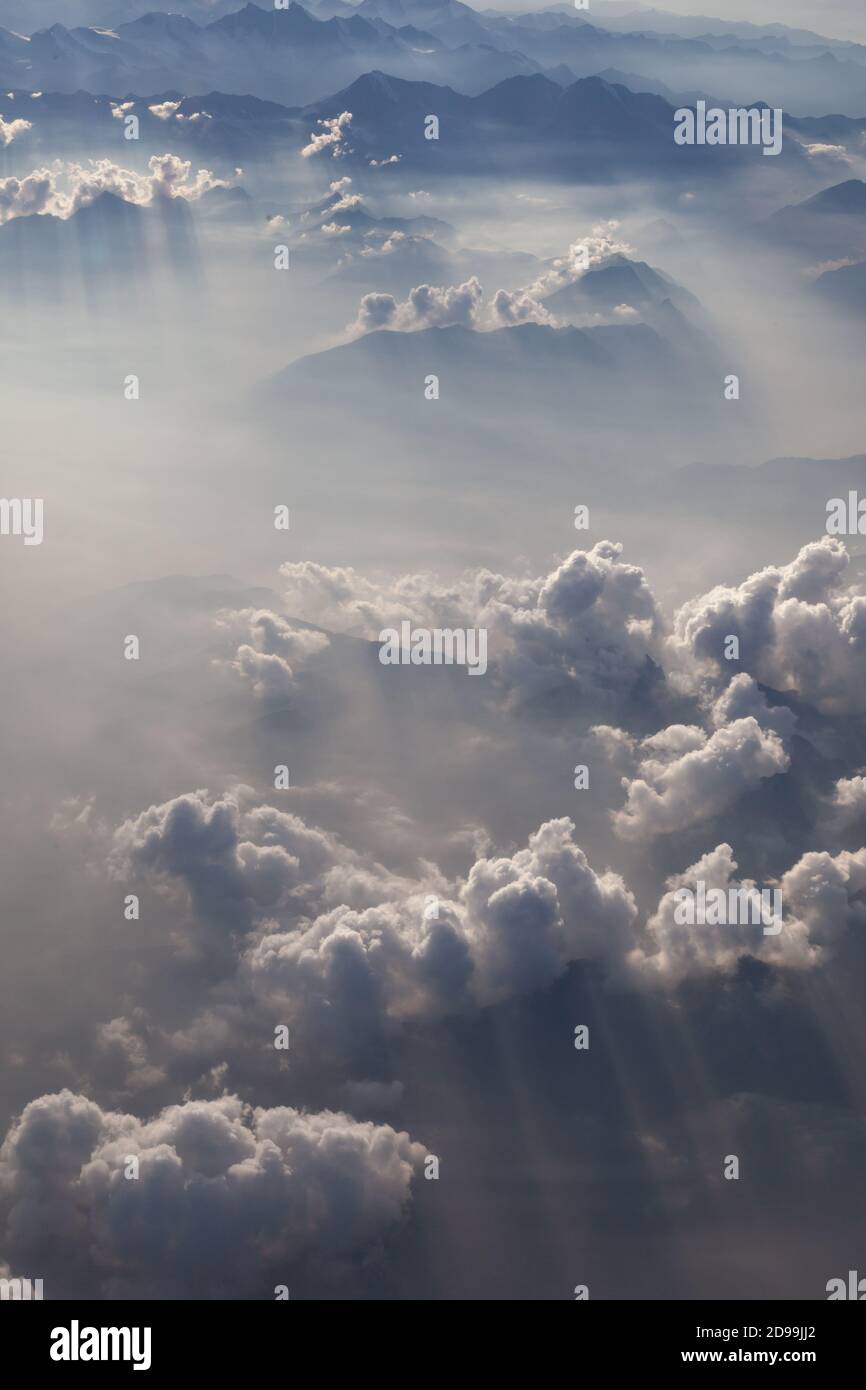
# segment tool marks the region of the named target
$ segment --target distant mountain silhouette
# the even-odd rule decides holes
[[[111,284],[114,297],[126,287],[131,293],[148,275],[155,261],[166,262],[189,284],[196,282],[198,259],[189,206],[183,198],[160,198],[151,206],[143,208],[106,191],[65,219],[48,214],[13,218],[0,227],[0,282],[5,292],[43,291],[53,295],[59,288],[74,290],[77,286],[96,291]]]
[[[837,259],[842,257],[866,255],[866,183],[855,178],[828,188],[800,203],[782,208],[763,222],[758,230],[782,248],[824,260]]]

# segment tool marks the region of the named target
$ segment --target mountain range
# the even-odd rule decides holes
[[[350,111],[352,119],[341,148],[345,164],[366,166],[398,154],[403,165],[435,178],[439,173],[488,172],[507,168],[511,176],[561,176],[577,182],[608,182],[630,172],[659,173],[673,178],[740,173],[751,165],[798,168],[808,179],[815,176],[798,142],[786,141],[778,159],[764,161],[759,146],[678,146],[673,142],[674,106],[663,97],[590,76],[564,86],[540,73],[507,78],[475,96],[427,82],[405,80],[374,68],[331,95],[304,105],[291,107],[253,97],[213,91],[203,96],[180,96],[180,89],[152,88],[150,97],[124,87],[117,97],[45,93],[35,102],[19,88],[0,107],[7,120],[24,113],[34,126],[13,148],[38,149],[42,140],[54,149],[85,138],[93,153],[117,152],[120,127],[112,115],[112,101],[128,100],[141,123],[141,152],[161,152],[168,145],[217,160],[268,159],[275,146],[305,146],[321,122]],[[439,140],[425,139],[425,118],[432,113],[440,120]],[[166,113],[165,101],[179,103]]]
[[[443,83],[475,95],[509,75],[549,72],[567,81],[611,69],[665,85],[672,90],[716,92],[738,103],[752,103],[760,93],[767,102],[809,116],[826,114],[826,90],[832,89],[837,112],[858,118],[866,105],[866,47],[821,41],[794,43],[786,34],[728,30],[696,36],[654,31],[652,25],[604,27],[568,9],[518,17],[474,10],[456,0],[363,0],[356,6],[312,0],[280,10],[251,3],[205,22],[202,5],[188,6],[186,14],[155,12],[119,19],[112,27],[54,24],[30,33],[0,28],[0,85],[13,89],[74,92],[79,89],[112,94],[176,87],[183,91],[215,89],[293,103],[305,103],[377,66],[392,76]]]
[[[866,256],[866,183],[856,178],[834,185],[799,203],[781,208],[760,225],[760,232],[778,247],[801,256],[823,260]]]

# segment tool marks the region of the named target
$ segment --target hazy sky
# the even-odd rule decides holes
[[[807,27],[831,36],[866,42],[866,7],[861,0],[667,0],[663,5],[652,7],[672,13],[691,15],[705,15],[729,19],[744,20],[755,23],[778,22],[793,26]],[[597,8],[600,14],[604,7],[602,0],[598,0]]]

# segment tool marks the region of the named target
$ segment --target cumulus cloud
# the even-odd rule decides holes
[[[31,1101],[10,1128],[0,1149],[0,1202],[5,1218],[5,1250],[17,1264],[50,1272],[62,1262],[104,1297],[273,1297],[275,1282],[291,1285],[292,1275],[307,1260],[327,1269],[372,1253],[401,1219],[410,1201],[413,1176],[423,1161],[424,1147],[387,1125],[360,1122],[341,1112],[306,1113],[287,1107],[251,1108],[235,1096],[170,1106],[149,1121],[109,1110],[67,1090]],[[131,1156],[138,1162],[138,1179],[125,1177]]]
[[[730,664],[724,657],[726,637],[739,638],[739,666],[766,686],[794,693],[826,714],[854,714],[866,711],[866,684],[862,677],[866,652],[866,597],[844,588],[849,557],[843,542],[828,536],[804,547],[789,565],[766,567],[735,587],[720,586],[682,606],[676,614],[669,649],[674,675],[694,689],[703,677],[717,675]]]
[[[7,148],[19,136],[32,129],[32,122],[20,118],[7,122],[0,114],[0,144]]]
[[[816,142],[803,145],[807,155],[811,158],[829,158],[835,161],[851,164],[852,160],[848,153],[847,148],[843,145]]]
[[[231,666],[251,684],[255,695],[263,700],[284,699],[296,690],[296,673],[299,666],[328,647],[330,638],[325,634],[293,625],[278,615],[267,610],[246,609],[220,615],[220,626],[230,628],[243,627],[250,638],[238,648]]]
[[[362,200],[361,195],[344,192],[338,196],[336,200],[331,203],[328,209],[329,214],[355,210],[362,205]]]
[[[468,327],[474,326],[482,303],[483,291],[477,277],[472,277],[462,285],[443,288],[423,285],[413,288],[405,301],[397,301],[393,295],[382,293],[369,293],[362,298],[352,331],[362,333],[384,328],[400,331],[415,331],[426,328],[461,324]]]
[[[388,235],[377,245],[373,244],[363,247],[360,252],[361,257],[373,258],[390,255],[402,245],[410,240],[403,231],[394,231]],[[366,232],[365,237],[372,240],[382,235],[377,232]]]
[[[318,121],[317,125],[322,129],[311,134],[309,143],[301,151],[301,157],[310,158],[324,151],[330,151],[332,158],[342,157],[347,149],[345,142],[352,120],[352,112],[343,112],[339,116]]]
[[[674,832],[720,814],[763,780],[787,772],[791,761],[784,742],[793,730],[795,717],[787,710],[770,711],[763,695],[749,675],[739,674],[711,708],[711,719],[717,728],[709,733],[699,726],[675,724],[641,740],[630,740],[624,732],[600,726],[597,731],[611,751],[619,752],[626,745],[635,765],[631,775],[623,778],[627,804],[612,815],[615,832],[624,838],[643,840]]]
[[[570,245],[566,254],[551,261],[537,279],[523,291],[534,299],[541,300],[581,278],[588,271],[596,268],[615,255],[634,255],[634,248],[618,237],[619,222],[611,220],[594,225],[590,233]]]
[[[484,627],[489,633],[488,649],[498,666],[498,673],[519,699],[560,687],[587,696],[623,697],[660,651],[662,618],[642,570],[621,560],[622,547],[605,539],[588,551],[576,550],[548,575],[535,578],[509,578],[484,569],[444,586],[429,575],[406,575],[376,583],[347,568],[329,568],[309,561],[285,564],[280,570],[287,587],[285,602],[287,610],[320,626],[375,639],[382,628],[398,626],[404,618],[425,627]]]
[[[244,969],[256,997],[302,1021],[306,1031],[429,1019],[470,1008],[486,1006],[551,985],[575,959],[616,960],[630,943],[637,905],[620,877],[611,871],[598,876],[573,838],[574,824],[566,818],[542,825],[524,849],[509,857],[477,860],[465,881],[449,896],[437,895],[435,911],[431,911],[429,893],[419,892],[360,911],[342,905],[291,932],[268,926],[245,954]]]
[[[391,294],[374,293],[366,295],[361,301],[356,319],[348,331],[358,334],[386,327],[398,331],[414,331],[428,327],[458,324],[484,331],[527,323],[558,327],[558,321],[541,301],[556,290],[571,283],[612,256],[631,252],[632,248],[614,238],[617,222],[597,225],[591,235],[571,246],[566,256],[554,260],[531,285],[512,291],[501,288],[485,303],[483,289],[476,276],[457,286],[439,287],[424,285],[413,288],[405,301],[399,301]],[[620,320],[630,321],[640,316],[634,308],[625,304],[615,307],[614,316]],[[605,321],[606,315],[587,315],[588,322]],[[421,191],[408,196],[421,197]]]
[[[406,300],[399,301],[389,293],[370,292],[361,299],[356,320],[349,328],[350,333],[361,334],[383,328],[404,332],[455,325],[486,331],[530,322],[552,326],[558,324],[554,316],[526,291],[511,292],[499,289],[488,304],[484,300],[484,290],[475,276],[457,286],[437,287],[425,284],[412,288]],[[396,246],[398,234],[393,234],[383,248],[362,251],[364,255],[385,255]]]
[[[781,877],[781,889],[786,912],[790,914],[792,929],[802,928],[819,950],[834,948],[850,928],[861,930],[866,924],[866,848],[853,852],[844,851],[834,857],[827,852],[809,852]]]
[[[704,885],[705,891],[719,890],[726,895],[732,890],[760,891],[755,881],[735,878],[737,866],[730,844],[723,843],[717,846],[684,872],[667,879],[667,890],[647,925],[647,943],[635,948],[627,958],[627,967],[636,981],[660,987],[674,987],[683,981],[716,974],[729,975],[735,971],[741,958],[750,955],[771,964],[806,968],[817,962],[818,952],[810,945],[808,928],[801,922],[787,919],[778,935],[765,934],[762,922],[737,924],[684,922],[679,911],[681,889],[697,892],[698,883]]]
[[[164,121],[169,120],[179,109],[181,104],[181,100],[173,101],[168,100],[160,104],[149,105],[147,110],[158,119]]]
[[[57,160],[50,168],[37,169],[22,179],[12,177],[0,180],[0,224],[14,217],[45,213],[66,219],[107,191],[140,206],[152,205],[160,197],[196,200],[213,188],[229,186],[206,168],[193,172],[192,164],[173,154],[153,155],[148,162],[148,174],[141,174],[121,167],[106,159],[91,160],[85,165]]]
[[[152,873],[168,885],[177,880],[186,886],[194,912],[204,922],[215,925],[221,934],[244,932],[267,914],[279,914],[288,920],[338,903],[361,907],[405,894],[411,886],[379,864],[364,858],[325,830],[307,826],[299,817],[269,807],[253,805],[250,789],[242,788],[213,799],[202,789],[153,806],[119,826],[114,833],[108,866],[113,876],[122,879]],[[428,887],[434,891],[441,881],[434,875]]]
[[[590,959],[613,965],[634,945],[635,900],[617,873],[595,871],[574,838],[574,824],[567,818],[544,823],[529,839],[528,846],[506,857],[479,857],[463,880],[449,881],[435,865],[421,861],[412,877],[396,874],[327,833],[270,806],[251,806],[240,792],[215,800],[198,791],[149,810],[118,827],[110,860],[111,872],[126,879],[147,875],[185,885],[194,912],[205,930],[234,943],[236,974],[242,988],[279,1020],[303,1025],[305,1035],[344,1042],[356,1026],[368,1031],[482,1007],[548,986],[575,960]],[[134,1043],[122,1029],[112,1044],[125,1054]]]
[[[158,1084],[165,1079],[162,1069],[150,1064],[145,1038],[135,1028],[132,1020],[119,1016],[99,1026],[96,1037],[97,1065],[101,1076],[120,1090],[131,1092],[143,1090]]]
[[[0,224],[19,216],[25,216],[42,213],[54,209],[50,206],[55,196],[54,177],[48,168],[34,171],[22,179],[12,176],[0,179]]]
[[[778,880],[758,885],[754,880],[735,878],[737,866],[730,844],[720,844],[681,874],[667,880],[667,890],[647,926],[647,942],[632,950],[625,965],[635,980],[671,988],[686,979],[714,974],[731,975],[744,955],[774,966],[798,970],[812,969],[824,961],[851,928],[861,930],[866,922],[866,849],[832,856],[826,852],[808,852]],[[691,924],[678,919],[678,889],[696,890],[699,882],[709,891],[777,892],[781,909],[779,931],[765,932],[763,924]]]
[[[845,830],[861,821],[866,822],[866,776],[859,774],[853,777],[838,779],[827,809],[831,831],[837,833]]]
[[[557,321],[549,311],[528,293],[523,291],[511,292],[501,289],[495,293],[491,306],[491,311],[494,319],[500,326],[511,326],[522,323],[531,322],[555,326]]]

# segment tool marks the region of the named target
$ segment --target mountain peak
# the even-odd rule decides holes
[[[840,213],[866,213],[866,182],[853,178],[827,188],[800,205],[813,210]]]

